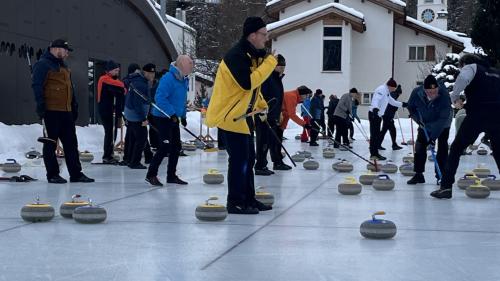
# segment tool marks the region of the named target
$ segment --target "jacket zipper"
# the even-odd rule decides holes
[[[224,117],[224,120],[225,122],[228,115],[235,107],[241,100],[238,100],[230,109],[226,114]]]

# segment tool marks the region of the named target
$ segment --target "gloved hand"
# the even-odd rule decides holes
[[[402,102],[402,106],[403,108],[407,108],[408,107],[408,103],[406,102]]]
[[[262,122],[265,122],[267,119],[267,114],[263,112],[259,113],[257,115]]]
[[[39,105],[37,105],[36,111],[38,116],[40,120],[44,119],[45,115],[45,105],[43,104]]]
[[[184,118],[179,119],[181,120],[181,125],[184,127],[188,126],[187,125],[187,120],[188,119]]]
[[[303,128],[308,129],[312,129],[312,126],[309,124],[305,124],[303,127]]]
[[[178,120],[178,118],[175,114],[171,116],[170,119],[172,122],[176,123],[180,122]]]

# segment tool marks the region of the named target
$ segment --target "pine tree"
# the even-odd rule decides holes
[[[448,91],[452,91],[455,81],[457,77],[460,72],[459,67],[459,63],[460,55],[453,53],[448,53],[444,59],[433,67],[431,71],[432,75],[434,75],[439,82],[444,82],[445,86],[447,87]]]
[[[482,47],[484,51],[488,56],[491,62],[500,66],[500,0],[479,0],[478,7],[475,14],[471,37],[474,44]]]

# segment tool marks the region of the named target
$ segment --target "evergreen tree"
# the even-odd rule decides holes
[[[453,53],[448,53],[444,59],[433,67],[431,71],[432,75],[434,75],[439,82],[443,82],[449,91],[451,92],[454,84],[457,77],[460,72],[459,67],[459,63],[460,55]]]
[[[475,14],[471,37],[474,44],[482,47],[485,53],[488,55],[489,59],[493,64],[500,65],[500,0],[479,0],[478,7]]]

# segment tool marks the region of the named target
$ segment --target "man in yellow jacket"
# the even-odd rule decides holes
[[[267,105],[260,92],[261,86],[274,70],[277,64],[277,60],[274,55],[268,54],[265,49],[265,44],[268,39],[266,25],[260,17],[250,17],[245,20],[243,27],[243,35],[239,42],[228,52],[220,63],[216,77],[212,96],[207,111],[207,117],[206,122],[209,127],[218,127],[224,140],[229,158],[227,178],[228,182],[227,213],[238,214],[254,214],[271,209],[255,199],[253,167],[255,163],[255,152],[253,132],[255,127],[253,117],[245,117],[246,114],[267,109]]]

